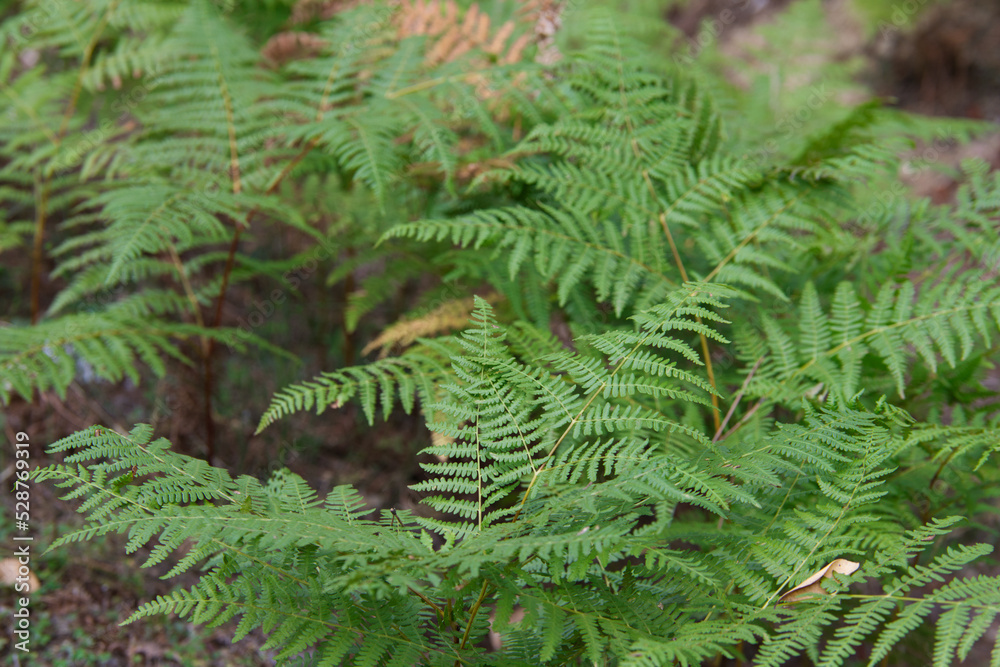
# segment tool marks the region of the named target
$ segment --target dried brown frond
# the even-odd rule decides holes
[[[454,0],[402,0],[395,20],[399,38],[421,35],[433,38],[425,58],[430,65],[451,62],[470,52],[477,51],[493,56],[497,62],[508,64],[519,61],[524,49],[531,41],[530,33],[513,38],[518,26],[514,21],[509,21],[496,28],[491,25],[490,17],[475,4],[463,12]]]
[[[566,4],[558,0],[525,0],[519,10],[520,18],[534,25],[534,40],[538,46],[536,61],[542,64],[552,64],[560,60],[562,56],[555,43],[555,35],[562,26],[562,13]]]
[[[363,349],[362,354],[367,354],[380,348],[380,358],[385,356],[394,348],[400,349],[409,346],[420,337],[437,335],[467,327],[470,315],[475,308],[474,297],[446,301],[421,317],[400,321],[390,326],[382,332]],[[500,299],[496,293],[490,293],[483,298],[492,303]]]
[[[489,17],[475,3],[464,12],[454,0],[402,0],[396,9],[395,22],[400,38],[416,35],[436,37],[426,57],[429,64],[437,64],[452,61],[474,49],[493,56],[499,64],[512,64],[520,61],[527,46],[534,42],[539,46],[537,61],[545,64],[556,62],[561,56],[554,44],[554,36],[560,27],[564,3],[557,0],[523,0],[515,21],[508,21],[494,30]],[[298,0],[294,6],[289,21],[290,25],[298,25],[313,20],[326,20],[343,11],[368,3],[373,0]]]

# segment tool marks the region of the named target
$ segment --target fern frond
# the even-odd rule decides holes
[[[162,357],[167,356],[186,361],[173,339],[209,335],[221,340],[229,340],[231,332],[219,330],[209,331],[192,326],[151,321],[122,314],[106,313],[86,313],[65,316],[31,327],[0,327],[0,368],[3,374],[0,396],[6,403],[13,391],[30,400],[35,389],[42,391],[53,389],[62,396],[69,385],[79,373],[85,372],[92,376],[116,382],[126,377],[139,382],[138,366],[140,361],[161,376],[166,370]]]
[[[259,432],[282,417],[303,410],[315,409],[317,414],[321,414],[329,407],[338,407],[355,396],[359,398],[369,422],[374,420],[377,405],[381,404],[384,417],[391,412],[397,392],[405,413],[412,411],[416,397],[428,405],[437,394],[436,385],[446,374],[441,348],[417,347],[408,351],[402,356],[383,359],[368,365],[348,368],[334,372],[326,372],[307,382],[287,387],[273,397],[270,405],[261,418],[257,428]]]
[[[951,368],[970,354],[976,345],[990,345],[992,333],[1000,326],[1000,290],[979,280],[977,275],[967,273],[954,282],[916,287],[907,281],[899,285],[885,284],[872,304],[864,303],[848,283],[838,285],[828,316],[820,308],[814,287],[806,286],[799,309],[799,331],[797,336],[770,323],[766,343],[770,353],[753,385],[782,401],[800,393],[805,382],[821,383],[825,390],[844,398],[853,395],[859,387],[863,362],[869,354],[884,363],[893,377],[896,389],[902,396],[905,392],[906,372],[915,357],[935,372],[942,358]]]

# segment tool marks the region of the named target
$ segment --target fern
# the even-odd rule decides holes
[[[774,150],[767,131],[740,132],[708,71],[674,71],[649,55],[618,15],[580,10],[565,14],[587,37],[568,41],[557,65],[532,63],[531,36],[556,19],[502,4],[366,4],[322,18],[306,4],[257,19],[258,2],[226,11],[208,2],[67,3],[32,43],[46,58],[29,67],[12,18],[0,30],[15,48],[0,56],[4,125],[0,132],[0,250],[31,246],[33,302],[0,330],[0,399],[64,392],[75,381],[167,375],[169,359],[199,364],[209,379],[219,344],[282,352],[261,338],[227,326],[230,285],[267,280],[295,292],[307,262],[342,294],[344,339],[380,356],[367,364],[347,360],[274,394],[256,433],[300,411],[324,412],[357,399],[369,424],[401,407],[427,424],[414,510],[372,510],[358,490],[340,485],[323,496],[285,468],[261,480],[176,453],[145,424],[126,434],[95,425],[49,446],[57,461],[33,473],[80,504],[83,526],[60,536],[53,547],[122,533],[128,551],[197,581],[142,605],[127,622],[166,612],[212,626],[235,621],[235,639],[260,629],[284,665],[298,658],[318,665],[710,664],[727,658],[777,666],[798,659],[838,666],[863,653],[873,665],[922,640],[935,665],[951,664],[987,641],[1000,608],[1000,578],[962,574],[993,551],[968,539],[996,511],[997,416],[983,377],[994,362],[1000,295],[991,274],[999,185],[982,164],[969,163],[955,206],[910,201],[897,186],[898,146],[908,137],[969,128],[907,120],[872,103],[820,115]],[[857,562],[852,574],[827,577],[837,562]],[[60,280],[51,299],[39,287]],[[503,645],[486,649],[491,630]]]
[[[879,635],[875,648],[896,644],[931,607],[948,608],[938,643],[940,656],[971,644],[984,632],[981,622],[965,630],[963,608],[997,612],[996,578],[949,584],[919,599],[905,594],[989,551],[987,546],[960,548],[925,566],[905,567],[905,558],[926,549],[929,537],[946,533],[958,517],[907,533],[873,554],[856,578],[904,571],[879,597],[841,593],[816,603],[818,614],[804,609],[794,622],[771,635],[766,623],[775,616],[766,603],[809,564],[852,551],[852,525],[866,521],[864,507],[877,507],[894,426],[877,415],[839,410],[822,416],[827,433],[815,426],[795,434],[775,434],[774,445],[733,457],[710,458],[704,473],[753,470],[754,458],[786,462],[777,469],[794,486],[755,486],[748,478],[741,495],[762,511],[757,526],[719,504],[712,510],[741,520],[739,529],[714,548],[715,535],[688,531],[700,522],[678,519],[653,531],[638,525],[644,502],[661,512],[680,499],[654,478],[704,474],[649,452],[647,446],[581,448],[577,456],[563,455],[554,472],[573,459],[568,475],[536,495],[513,521],[455,522],[444,546],[436,549],[421,525],[443,531],[445,522],[385,512],[379,522],[364,517],[369,513],[355,492],[340,487],[323,502],[299,479],[281,471],[264,487],[252,478],[232,479],[222,471],[169,452],[164,441],[149,442],[150,428],[140,427],[126,437],[98,427],[55,444],[53,450],[79,450],[63,464],[40,472],[39,478],[55,478],[75,496],[86,496],[90,526],[60,539],[60,544],[115,531],[130,534],[130,550],[159,537],[146,563],[156,563],[191,541],[171,575],[208,559],[201,583],[144,605],[134,617],[168,611],[209,623],[240,616],[240,634],[263,624],[289,656],[319,642],[317,657],[352,651],[407,655],[436,665],[455,658],[432,638],[439,632],[480,636],[488,629],[475,623],[475,605],[466,588],[495,596],[501,609],[516,601],[528,614],[522,623],[504,626],[506,653],[480,656],[470,649],[461,652],[465,660],[504,665],[532,645],[552,663],[564,662],[577,648],[590,656],[627,653],[639,664],[655,664],[667,658],[693,665],[718,651],[731,654],[738,642],[766,638],[758,663],[776,665],[810,647],[845,604],[853,608],[823,652],[823,662],[838,664],[887,620],[886,610],[901,602],[907,609]],[[808,465],[829,473],[801,486],[800,499],[819,510],[802,533],[803,510],[776,501],[808,476],[788,447],[822,451],[833,436],[839,439]],[[500,333],[491,327],[488,311],[479,310],[479,326],[467,332],[471,359],[482,359],[480,342],[499,355]],[[499,440],[482,457],[495,465],[479,479],[505,482],[502,453],[515,451]],[[429,613],[443,621],[448,599],[457,611],[451,626],[427,635],[429,627],[415,622]],[[430,484],[430,490],[464,490],[463,473]],[[746,575],[762,568],[778,574],[769,592]],[[606,468],[581,487],[573,477],[603,458]],[[705,548],[687,554],[664,548],[675,539],[703,543]],[[771,530],[788,533],[791,542],[764,539]],[[722,593],[729,576],[743,593]],[[716,620],[705,618],[725,600],[725,613]],[[602,570],[612,562],[632,563],[619,572]],[[393,626],[399,644],[377,630]],[[477,505],[450,504],[460,515]],[[379,619],[364,631],[360,619]],[[807,502],[813,494],[831,506]],[[856,429],[868,434],[854,444]],[[79,465],[103,456],[108,462]]]
[[[258,432],[286,415],[302,410],[315,409],[318,415],[331,406],[339,407],[355,396],[359,397],[369,423],[373,422],[378,405],[382,405],[384,417],[388,417],[395,403],[397,392],[405,412],[409,413],[413,408],[416,396],[428,402],[437,394],[435,384],[446,375],[442,361],[449,348],[435,343],[425,348],[419,347],[401,357],[389,358],[368,365],[324,373],[310,381],[287,387],[273,397],[271,404],[259,421]]]
[[[767,339],[761,347],[767,356],[756,378],[756,391],[780,400],[782,396],[800,396],[806,384],[819,383],[819,392],[837,391],[841,398],[855,394],[860,387],[865,357],[876,356],[886,367],[900,396],[905,395],[906,373],[915,357],[936,373],[940,359],[952,367],[969,356],[977,342],[990,346],[991,334],[1000,324],[1000,290],[979,279],[977,270],[934,285],[923,285],[919,293],[913,283],[885,284],[871,304],[862,304],[850,283],[840,283],[833,297],[829,316],[823,311],[815,286],[807,284],[799,307],[797,340],[793,338],[772,318],[763,319],[762,326]]]
[[[174,341],[205,335],[206,331],[189,325],[151,322],[140,312],[130,312],[126,303],[108,313],[87,313],[66,316],[55,322],[38,325],[28,330],[10,327],[0,330],[0,368],[4,374],[0,385],[0,397],[7,401],[14,391],[27,398],[36,389],[43,391],[54,389],[61,396],[78,375],[117,381],[127,377],[138,383],[141,379],[137,368],[140,364],[149,366],[156,374],[163,375],[166,371],[163,356],[186,360]],[[216,339],[228,341],[233,339],[232,331],[216,330],[207,333]],[[268,344],[255,336],[249,339],[269,348]],[[238,347],[245,347],[240,341]]]

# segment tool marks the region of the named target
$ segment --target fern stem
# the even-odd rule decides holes
[[[421,593],[411,587],[407,586],[407,590],[409,591],[418,597],[428,606],[433,609],[440,619],[444,620],[445,614],[445,610]]]
[[[271,194],[284,179],[301,161],[310,152],[319,144],[320,136],[315,137],[294,157],[277,173],[265,190],[265,194]]]
[[[761,397],[748,412],[741,417],[740,421],[722,436],[719,440],[725,440],[747,423],[749,420],[760,408],[764,403],[767,397]]]
[[[671,232],[667,223],[665,212],[660,212],[658,215],[659,222],[670,247],[676,265],[684,282],[688,282],[688,276],[682,260]],[[647,175],[647,182],[652,189],[652,187]]]
[[[711,395],[713,424],[716,431],[720,431],[720,407],[711,355],[706,337],[703,333],[699,333],[699,337],[708,380],[714,391]],[[688,282],[688,275],[672,234],[667,223],[667,214],[664,210],[657,216],[669,245],[683,282]],[[645,168],[642,173],[645,182],[655,202],[657,199],[656,192],[649,174]],[[638,154],[640,149],[633,139],[633,150]],[[695,316],[697,324],[702,324],[700,316]]]
[[[70,120],[74,114],[79,96],[82,90],[84,74],[89,66],[94,51],[112,14],[116,9],[121,0],[112,0],[97,26],[91,39],[86,46],[82,55],[81,62],[70,98],[65,109],[57,137],[60,142],[67,130]]]
[[[242,192],[241,172],[236,135],[235,118],[232,100],[220,62],[220,56],[217,48],[213,43],[211,50],[218,68],[218,83],[222,95],[228,130],[230,153],[230,173],[233,194],[238,195]],[[214,454],[215,427],[212,412],[213,371],[214,339],[210,339],[204,353],[204,381],[203,386],[204,418],[206,430],[206,450],[207,461],[211,464]],[[217,328],[221,324],[222,308],[240,237],[244,223],[237,222],[228,255],[218,298],[213,326]],[[254,210],[247,217],[247,225]]]
[[[707,338],[704,334],[699,333],[702,351],[709,383],[715,391],[711,395],[711,400],[713,408],[712,412],[713,424],[717,431],[720,427],[720,413],[721,413],[716,383],[710,351],[708,345]],[[701,325],[701,317],[696,315],[695,319]]]
[[[218,73],[218,81],[223,100],[223,104],[226,116],[230,151],[230,165],[233,193],[239,195],[242,189],[241,180],[241,172],[236,135],[235,118],[232,98],[228,89],[224,73],[221,67],[219,54],[216,46],[212,44],[211,51],[219,68]]]
[[[204,328],[203,316],[186,271],[173,242],[169,242],[168,247],[172,262],[177,270],[179,278],[182,284],[185,294],[192,306],[192,311],[199,328]],[[203,341],[207,340],[203,336]]]
[[[711,394],[713,424],[717,432],[720,430],[720,407],[717,393],[718,389],[715,378],[712,360],[706,337],[703,333],[699,333],[700,342],[707,375],[710,384],[715,391]],[[665,212],[659,212],[659,221],[672,252],[674,259],[683,281],[688,282],[688,275],[685,268],[668,225]],[[644,170],[643,175],[655,199],[655,192],[646,170]],[[698,324],[702,324],[701,317],[696,315],[695,318]]]
[[[469,619],[460,644],[459,649],[464,649],[470,635],[475,618],[487,594],[489,583],[484,580],[479,596],[470,611]]]
[[[204,357],[204,373],[203,398],[205,406],[206,441],[208,462],[211,463],[214,452],[214,422],[212,418],[212,386],[213,382],[212,365],[215,346],[215,338],[209,338]],[[248,224],[254,211],[250,212],[247,223],[237,222],[228,253],[217,300],[212,328],[218,328],[221,323],[223,306],[230,276],[235,262],[235,256],[244,224]]]
[[[756,362],[745,379],[733,403],[729,409],[722,423],[717,429],[712,441],[713,443],[718,441],[721,437],[722,431],[725,428],[741,400],[749,383],[758,369],[766,355],[762,355]]]
[[[956,446],[940,464],[928,484],[928,490],[932,490],[934,485],[943,471],[944,469],[954,456],[959,450]]]

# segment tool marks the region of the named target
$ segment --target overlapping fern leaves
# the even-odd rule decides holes
[[[130,535],[130,550],[157,539],[147,565],[177,554],[172,575],[203,562],[206,569],[199,584],[144,605],[135,616],[171,611],[207,624],[240,617],[238,636],[260,625],[286,658],[308,649],[318,664],[361,664],[409,660],[424,664],[518,664],[528,650],[543,665],[626,656],[628,664],[699,663],[717,653],[737,655],[739,642],[763,643],[755,664],[778,665],[803,652],[817,656],[822,664],[839,664],[869,637],[880,652],[898,643],[932,610],[943,610],[936,652],[942,665],[981,639],[998,607],[997,578],[957,581],[919,597],[908,593],[990,552],[988,545],[953,549],[927,565],[910,565],[909,559],[929,548],[929,537],[948,533],[960,516],[886,534],[874,549],[859,527],[896,518],[885,505],[894,459],[913,427],[904,413],[884,403],[875,412],[843,406],[811,411],[801,424],[785,425],[763,441],[748,439],[685,458],[652,419],[638,412],[587,427],[587,414],[610,414],[592,402],[647,394],[640,385],[608,391],[625,362],[639,357],[636,345],[610,370],[583,364],[572,354],[527,365],[513,358],[504,343],[505,332],[482,302],[453,359],[456,372],[437,427],[454,438],[454,445],[429,447],[439,462],[424,465],[432,477],[418,488],[431,493],[426,503],[455,517],[418,517],[387,511],[374,520],[355,491],[339,487],[322,502],[299,478],[281,471],[264,486],[252,478],[232,479],[223,471],[169,452],[164,440],[150,443],[148,426],[124,436],[96,427],[53,445],[53,451],[76,451],[62,464],[40,472],[85,500],[88,526],[59,540],[69,542],[115,531]],[[840,557],[858,558],[863,567],[850,581],[876,576],[885,581],[883,594],[858,596],[846,591],[792,608],[775,604],[779,595],[821,563]],[[693,285],[644,322],[645,340],[654,350],[668,340],[655,332],[694,330],[694,312],[708,319],[708,285]],[[504,650],[486,653],[475,646],[489,629],[481,606],[487,599],[497,610],[492,626],[504,635]],[[701,511],[732,524],[724,532],[707,530]],[[824,627],[840,626],[823,646]],[[885,623],[892,609],[899,609],[898,621]],[[441,533],[445,544],[435,543],[428,531]],[[695,353],[670,335],[673,347]],[[512,623],[515,605],[524,617]]]
[[[596,19],[590,31],[596,43],[584,53],[565,77],[566,94],[575,104],[555,122],[539,125],[508,154],[519,159],[513,168],[493,170],[481,178],[525,184],[529,189],[531,204],[481,210],[456,218],[419,221],[394,227],[385,237],[446,241],[473,248],[489,247],[503,253],[510,276],[515,277],[530,258],[543,278],[555,283],[560,304],[566,304],[574,290],[590,287],[620,315],[629,305],[642,309],[658,302],[668,290],[690,278],[721,282],[787,299],[770,272],[791,270],[788,254],[810,247],[809,235],[823,231],[837,207],[836,183],[765,178],[769,166],[749,157],[724,153],[719,118],[707,96],[681,73],[670,79],[657,73],[618,31],[613,22]],[[691,243],[681,252],[674,236],[689,238]],[[868,171],[877,171],[881,166],[869,159]]]
[[[109,276],[130,281],[169,277],[182,289],[148,290],[108,312],[194,320],[219,285],[188,280],[223,255],[198,252],[262,217],[305,226],[269,199],[284,179],[307,173],[312,188],[359,183],[383,199],[415,172],[437,179],[384,237],[384,253],[404,242],[421,245],[437,269],[508,294],[493,307],[480,298],[464,333],[419,341],[402,355],[327,372],[277,393],[258,430],[298,410],[324,411],[357,397],[370,421],[396,406],[421,410],[435,436],[423,454],[419,512],[369,511],[357,491],[339,486],[323,500],[287,470],[262,483],[174,454],[143,425],[124,435],[96,426],[53,445],[67,459],[37,473],[82,500],[88,523],[59,544],[119,531],[154,564],[171,559],[173,574],[201,567],[200,583],[148,603],[135,614],[174,613],[211,625],[238,617],[236,637],[261,627],[283,660],[302,655],[319,665],[701,664],[727,656],[776,667],[800,656],[822,665],[842,665],[867,643],[869,664],[877,664],[934,619],[933,664],[943,667],[987,639],[1000,607],[1000,578],[956,576],[991,547],[944,542],[962,522],[995,511],[997,419],[986,401],[954,405],[979,379],[1000,320],[1000,292],[985,276],[982,240],[995,231],[996,185],[974,168],[957,212],[925,205],[904,209],[928,225],[906,228],[878,260],[861,264],[855,232],[888,238],[899,229],[898,207],[869,210],[859,180],[891,178],[892,156],[875,142],[877,108],[867,107],[818,136],[798,155],[761,157],[731,141],[710,97],[693,80],[642,59],[613,19],[597,17],[587,45],[548,77],[502,67],[470,75],[456,62],[428,65],[419,38],[394,44],[393,24],[380,5],[359,9],[358,18],[322,25],[316,57],[293,62],[277,73],[259,71],[244,39],[208,5],[193,3],[171,35],[196,56],[164,72],[134,136],[93,150],[87,171],[128,178],[130,187],[101,187],[69,224],[85,227],[107,214],[113,223],[68,241],[59,254],[72,283],[54,311],[93,291]],[[2,358],[19,376],[5,391],[64,386],[75,371],[70,355],[45,346],[72,343],[109,378],[177,351],[171,337],[208,334],[209,327],[180,323],[109,341],[103,319],[78,342],[59,329],[67,314],[33,347],[13,334]],[[789,603],[782,595],[837,558],[859,562],[857,573],[828,581],[809,599]],[[464,132],[505,153],[498,160],[456,151]],[[468,193],[440,204],[441,192],[457,193],[461,158],[476,176]],[[224,48],[196,37],[207,29],[225,32]],[[522,139],[503,121],[530,118]],[[503,638],[499,650],[484,648],[491,628]],[[569,322],[559,338],[549,330],[550,318]],[[14,83],[44,96],[26,75]],[[459,113],[459,99],[476,99],[475,108]],[[220,189],[200,190],[208,173]],[[947,405],[930,411],[921,396]],[[358,313],[379,298],[363,296]]]
[[[52,278],[69,282],[48,307],[48,324],[31,335],[56,334],[47,347],[58,345],[59,331],[74,324],[59,317],[74,310],[100,311],[90,326],[114,322],[117,310],[103,307],[126,296],[158,321],[162,331],[179,322],[201,328],[202,343],[217,336],[227,287],[233,282],[267,274],[280,281],[282,264],[243,256],[240,243],[263,224],[289,225],[319,241],[324,235],[278,195],[282,183],[297,169],[336,174],[336,187],[346,192],[359,182],[383,204],[393,183],[406,179],[407,166],[424,162],[452,180],[456,167],[454,125],[475,133],[475,119],[490,117],[458,61],[431,67],[422,60],[422,40],[412,37],[396,45],[392,10],[369,6],[327,22],[316,36],[323,46],[313,58],[293,61],[277,72],[262,66],[260,53],[219,8],[206,0],[127,3],[96,1],[65,6],[28,40],[15,34],[21,24],[15,18],[3,29],[14,47],[0,61],[5,121],[0,140],[0,198],[14,217],[3,222],[1,243],[7,247],[26,242],[29,228],[34,234],[32,320],[47,315],[37,296],[49,258],[56,262]],[[9,380],[0,385],[0,396],[6,401],[13,392],[52,387],[63,391],[72,377],[65,372],[45,374],[46,363],[38,357],[27,363],[3,356],[0,364]],[[128,326],[122,321],[73,353],[105,379],[118,379],[120,372],[103,373],[100,355],[115,356],[108,344],[128,345],[115,332]],[[527,99],[500,95],[509,76],[500,68],[476,83],[496,92],[489,101],[511,113],[527,104]],[[459,118],[452,97],[413,85],[436,69],[448,94],[460,92],[466,101]],[[48,49],[60,63],[55,70],[17,60]],[[87,114],[96,113],[97,125],[87,124]]]
[[[905,396],[908,370],[917,358],[934,374],[942,360],[952,368],[970,356],[978,345],[989,346],[1000,325],[1000,288],[981,279],[980,271],[973,271],[933,285],[922,285],[919,290],[910,282],[884,285],[871,304],[864,304],[849,283],[841,283],[834,294],[828,316],[820,303],[816,288],[810,282],[803,292],[797,316],[799,331],[789,334],[777,320],[767,317],[761,321],[761,330],[767,336],[763,347],[755,347],[767,357],[751,387],[754,392],[780,400],[784,397],[799,397],[808,386],[819,384],[817,391],[834,391],[842,398],[852,396],[862,388],[863,363],[870,354],[884,363],[895,390]]]

